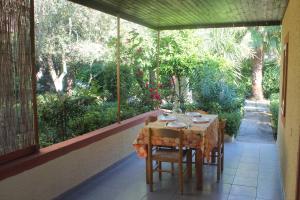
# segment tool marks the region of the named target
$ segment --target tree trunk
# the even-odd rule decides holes
[[[182,82],[181,77],[177,77],[178,85],[178,97],[180,105],[181,110],[184,112],[185,112],[185,108],[184,107],[185,101],[182,89]]]
[[[149,82],[152,88],[153,87],[155,86],[155,72],[151,69],[149,69]]]
[[[68,96],[72,96],[74,81],[74,74],[72,73],[71,72],[67,78],[67,94]]]
[[[63,91],[63,82],[64,78],[67,74],[67,65],[65,55],[63,51],[62,56],[62,68],[63,68],[61,73],[60,74],[56,72],[52,58],[52,56],[50,55],[48,55],[47,60],[50,74],[54,84],[56,91],[59,93]]]
[[[263,65],[264,51],[263,47],[259,47],[255,49],[255,52],[253,60],[252,71],[252,97],[255,99],[260,100],[264,99],[263,94],[262,82],[263,76]]]

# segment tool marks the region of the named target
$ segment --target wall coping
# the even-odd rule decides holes
[[[44,148],[40,149],[35,153],[4,164],[0,165],[0,181],[28,170],[43,164],[76,150],[84,147],[108,137],[135,126],[144,122],[147,117],[151,115],[156,115],[161,111],[157,110],[141,114],[131,118],[124,120],[119,123],[115,123],[105,127],[96,130],[76,137]]]

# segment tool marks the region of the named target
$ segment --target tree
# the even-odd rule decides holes
[[[232,68],[232,72],[236,79],[236,80],[240,80],[242,75],[241,72],[241,67],[244,60],[249,58],[253,56],[253,51],[249,44],[251,40],[250,36],[246,36],[247,30],[246,28],[216,28],[218,29],[201,30],[199,34],[204,38],[204,42],[199,49],[201,53],[200,57],[206,57],[206,55],[213,56],[220,58],[222,58],[228,62],[228,66]]]
[[[124,80],[130,76],[134,79],[133,83],[130,88],[123,88],[121,91],[121,95],[126,93],[125,97],[126,96],[131,96],[130,100],[134,99],[139,100],[144,104],[151,106],[153,106],[154,100],[155,99],[150,97],[155,95],[153,89],[157,90],[156,86],[157,86],[155,78],[156,63],[155,62],[156,48],[155,50],[156,44],[153,37],[153,31],[151,31],[147,28],[122,20],[121,23],[121,52],[120,56],[123,67],[130,69],[129,73],[121,77],[121,81]],[[113,49],[115,49],[116,39],[114,36],[110,41],[109,46]],[[124,99],[125,102],[129,99]]]
[[[197,55],[199,42],[199,38],[195,37],[195,31],[172,31],[174,32],[169,32],[161,38],[161,60],[160,73],[164,76],[168,76],[172,80],[173,84],[173,93],[177,98],[180,104],[180,108],[184,110],[185,99],[184,90],[186,90],[188,85],[186,78],[189,76],[193,68],[197,65],[197,61],[198,57]]]
[[[251,43],[254,53],[252,60],[252,97],[255,99],[260,100],[264,99],[262,83],[263,79],[263,73],[264,59],[267,55],[270,56],[278,56],[278,54],[280,46],[280,27],[252,27],[254,28],[249,28],[249,32],[251,35],[252,40]]]
[[[108,38],[103,36],[106,35],[113,29],[115,19],[111,16],[98,12],[70,2],[57,0],[37,0],[35,9],[36,29],[36,50],[38,57],[38,66],[40,66],[39,77],[41,77],[44,71],[48,71],[53,82],[56,92],[61,93],[65,89],[64,84],[65,78],[68,77],[67,86],[68,88],[72,87],[73,80],[70,71],[71,66],[79,62],[89,63],[91,67],[95,60],[103,59],[108,54],[106,46]]]

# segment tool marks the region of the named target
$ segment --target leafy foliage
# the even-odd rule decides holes
[[[225,133],[231,136],[236,136],[238,132],[239,128],[243,115],[243,111],[241,108],[240,110],[236,110],[233,112],[224,112],[219,114],[220,119],[225,119],[226,121]]]
[[[243,113],[241,108],[246,97],[251,95],[251,60],[254,54],[254,48],[263,42],[267,51],[263,82],[266,97],[279,90],[276,83],[278,79],[278,42],[280,38],[278,28],[274,27],[266,28],[240,28],[168,31],[161,31],[159,64],[157,61],[157,32],[126,21],[121,19],[121,64],[120,68],[121,78],[121,118],[125,119],[159,107],[171,109],[179,102],[182,111],[192,111],[200,108],[209,112],[218,114],[227,120],[226,133],[236,135]],[[37,0],[35,9],[36,19],[36,33],[38,77],[40,139],[43,147],[116,122],[117,104],[115,51],[116,43],[116,18],[66,1],[54,0]]]
[[[117,122],[117,104],[114,102],[104,102],[92,96],[71,96],[73,97],[63,96],[60,97],[55,94],[46,94],[38,96],[39,128],[40,126],[40,143],[42,147],[50,145],[88,132],[111,124]],[[151,110],[151,108],[139,104],[131,105],[122,104],[121,118],[126,119]]]
[[[258,99],[264,99],[263,82],[263,69],[266,63],[264,62],[266,58],[269,60],[276,60],[279,66],[279,61],[281,34],[279,26],[271,26],[269,27],[255,27],[249,28],[249,33],[252,39],[250,44],[254,50],[254,55],[252,59],[253,63],[252,70],[252,92],[253,98]],[[267,95],[271,95],[268,92]]]
[[[205,57],[199,64],[199,66],[195,69],[191,78],[191,83],[194,94],[194,99],[203,109],[212,113],[229,112],[238,109],[243,101],[243,96],[239,96],[237,87],[234,82],[234,78],[230,72],[232,69],[228,67],[226,61],[223,59],[211,57]]]
[[[274,93],[279,93],[279,81],[280,75],[279,66],[277,62],[277,61],[272,60],[265,63],[264,70],[263,83],[264,95],[266,98],[270,98],[270,95]]]
[[[270,110],[272,114],[272,122],[274,134],[274,137],[277,138],[278,121],[279,109],[279,93],[275,93],[271,95],[270,96]]]
[[[165,35],[161,39],[161,63],[159,71],[163,82],[169,81],[172,85],[168,85],[168,90],[174,90],[169,94],[173,95],[172,101],[176,100],[179,101],[181,109],[184,110],[184,105],[185,101],[184,90],[186,90],[188,86],[185,82],[185,78],[189,77],[193,69],[197,63],[197,40],[193,41],[191,40],[192,38],[193,32],[189,31],[175,31]],[[176,84],[179,87],[176,90]]]
[[[232,69],[224,59],[212,57],[208,56],[203,58],[199,64],[199,66],[195,69],[191,78],[192,87],[194,95],[194,99],[197,103],[200,108],[211,113],[219,114],[221,118],[227,119],[226,128],[226,133],[230,135],[236,135],[241,121],[242,115],[241,108],[243,104],[244,98],[244,91],[238,89],[238,85],[234,81],[235,77],[232,72]]]

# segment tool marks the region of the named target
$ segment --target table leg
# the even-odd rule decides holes
[[[146,168],[145,172],[146,174],[146,184],[149,184],[149,175],[148,170],[149,172],[148,166],[148,162],[147,158],[145,158]]]
[[[201,149],[197,149],[196,152],[196,160],[195,164],[196,168],[196,172],[197,186],[196,184],[197,189],[202,190],[203,184],[203,157]]]
[[[192,176],[192,150],[191,149],[187,149],[187,174],[190,179]]]

